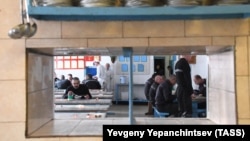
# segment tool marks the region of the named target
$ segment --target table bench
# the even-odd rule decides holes
[[[57,105],[54,107],[54,111],[57,112],[107,112],[110,106],[111,105]]]
[[[81,104],[86,105],[110,105],[112,104],[112,100],[110,99],[75,99],[71,100],[65,99],[55,99],[54,104],[59,105],[77,105]]]
[[[93,95],[101,95],[99,94],[106,95],[113,95],[113,92],[97,91],[90,91],[90,94]],[[55,94],[53,95],[63,95],[65,92],[65,90],[60,90],[52,92]]]
[[[92,95],[92,99],[97,99],[95,98],[102,99],[112,99],[113,97],[113,95],[104,95],[101,94],[97,95]],[[62,99],[62,95],[54,95],[54,98],[57,99]]]

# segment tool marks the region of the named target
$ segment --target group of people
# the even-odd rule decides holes
[[[70,86],[71,86],[71,81],[73,77],[72,74],[68,74],[67,76],[67,80],[65,77],[65,75],[61,75],[60,79],[56,77],[55,76],[54,81],[55,85],[54,83],[55,88],[61,89],[65,89]]]
[[[175,74],[171,74],[167,79],[162,74],[155,73],[146,81],[145,86],[145,95],[148,101],[148,111],[144,114],[149,115],[153,115],[153,106],[160,112],[166,112],[170,113],[170,116],[179,117],[192,117],[192,98],[199,96],[206,96],[206,79],[204,79],[199,75],[194,75],[194,82],[200,87],[197,89],[193,89],[192,85],[191,70],[189,65],[189,61],[192,57],[189,55],[181,55],[180,59],[176,63],[174,70]],[[206,102],[198,104],[198,108],[206,108]],[[176,91],[173,94],[173,88],[176,83],[177,85]]]
[[[97,71],[97,72],[95,76],[92,76],[92,74],[87,74],[85,79],[81,82],[79,78],[77,77],[73,77],[72,74],[68,74],[68,76],[66,80],[64,74],[63,76],[62,74],[60,79],[56,77],[54,78],[55,80],[55,87],[59,89],[65,89],[65,92],[63,96],[64,99],[67,99],[69,94],[73,94],[73,98],[77,97],[81,99],[87,99],[92,98],[91,93],[90,95],[89,89],[104,89],[108,91],[111,91],[112,89],[112,85],[113,73],[111,69],[110,68],[110,64],[108,63],[106,63],[105,67],[100,64],[100,62],[94,62],[95,67],[96,65]]]
[[[113,84],[112,86],[114,75],[114,73],[112,69],[111,71],[110,65],[111,64],[107,63],[106,62],[105,67],[102,65],[101,65],[99,61],[95,61],[97,62],[94,62],[94,64],[96,67],[96,75],[92,77],[95,79],[100,83],[101,87],[102,88],[107,91],[112,91],[113,87],[112,89]]]

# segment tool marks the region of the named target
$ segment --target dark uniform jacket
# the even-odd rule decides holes
[[[173,87],[169,80],[167,80],[165,81],[159,85],[156,93],[155,100],[155,104],[158,105],[167,105],[165,104],[173,103],[173,102],[176,98],[176,96],[174,95],[172,95],[172,89]]]
[[[206,96],[206,79],[202,79],[204,80],[202,84],[199,84],[198,90],[194,90],[194,94],[202,94],[202,96]]]
[[[72,91],[75,95],[84,96],[89,95],[89,96],[91,100],[92,96],[89,91],[88,87],[84,84],[80,84],[78,88],[76,89],[72,86],[68,87],[66,90],[64,96],[63,94],[63,98],[67,99],[65,98],[69,97],[67,95],[69,91]],[[81,98],[84,99],[84,97]]]
[[[150,98],[149,99],[154,107],[155,105],[155,98],[157,89],[159,85],[158,83],[154,82],[151,86],[149,92],[149,96]]]
[[[84,80],[83,83],[90,89],[101,89],[101,85],[100,85],[99,81],[98,81],[94,79],[90,79],[88,80]]]
[[[193,92],[192,82],[191,77],[191,71],[188,61],[184,58],[182,58],[176,63],[175,68],[176,79],[178,87],[179,87],[184,90],[189,94],[191,95]]]
[[[145,96],[148,101],[149,99],[149,92],[150,88],[154,81],[154,79],[153,78],[149,78],[146,82],[145,84],[144,91]]]
[[[60,80],[56,81],[55,86],[57,87],[55,88],[62,89],[67,89],[70,85],[71,87],[71,82],[67,79],[63,80]]]

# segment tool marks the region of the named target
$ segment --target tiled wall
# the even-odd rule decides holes
[[[2,67],[0,70],[1,75],[0,82],[1,92],[6,95],[0,97],[0,140],[7,141],[22,141],[26,140],[33,141],[54,141],[103,140],[99,137],[71,138],[43,138],[25,139],[26,103],[26,81],[25,46],[32,47],[77,47],[81,46],[90,47],[102,47],[107,46],[114,47],[133,46],[137,47],[146,46],[166,46],[203,45],[236,45],[236,68],[235,74],[236,82],[237,124],[250,124],[249,78],[250,46],[250,19],[214,20],[167,21],[146,21],[142,22],[136,21],[118,22],[65,22],[43,21],[37,21],[38,27],[37,33],[33,38],[28,40],[22,39],[15,40],[11,39],[7,36],[9,29],[16,25],[21,23],[19,8],[19,0],[8,1],[1,1],[0,10],[0,15],[1,19],[0,26],[0,40],[1,44],[0,53],[1,58],[0,65]],[[219,78],[214,81],[221,81]],[[226,97],[226,93],[221,95]],[[213,118],[221,122],[221,120]]]
[[[53,92],[53,57],[36,54],[32,53],[28,53],[27,64],[27,81],[28,79],[27,88],[27,95],[28,99],[27,100],[27,114],[28,122],[27,133],[29,134],[31,133],[49,121],[53,119],[53,114],[54,116],[53,109],[54,104],[53,100],[54,98],[52,94]]]
[[[211,55],[209,57],[209,61],[208,92],[208,118],[218,124],[236,124],[236,117],[235,90],[235,75],[231,74],[235,74],[234,61],[234,49],[231,51],[225,52],[217,54]]]

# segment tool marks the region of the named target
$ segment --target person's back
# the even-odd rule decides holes
[[[92,74],[87,74],[86,77],[86,79],[82,81],[82,84],[84,84],[90,89],[101,89],[101,84],[100,86],[99,80],[98,82],[95,78],[94,80]]]
[[[154,82],[154,79],[157,74],[158,73],[153,73],[155,74],[151,74],[153,75],[145,82],[144,91],[145,96],[147,101],[148,101],[148,112],[145,113],[145,115],[152,115],[153,114],[153,110],[152,105],[150,101],[149,91],[151,86]]]
[[[176,93],[179,106],[180,116],[185,117],[191,117],[192,115],[192,101],[191,96],[193,92],[192,82],[191,77],[191,69],[188,62],[191,58],[191,56],[189,55],[181,55],[181,57],[177,62],[175,66],[175,70],[177,86]]]
[[[151,86],[149,93],[149,97],[150,101],[151,102],[154,107],[155,105],[155,99],[156,91],[159,85],[157,82],[154,82]]]
[[[160,84],[164,81],[163,76],[157,75],[156,75],[154,83],[151,85],[149,92],[149,96],[150,102],[151,102],[154,107],[155,105],[155,98],[157,89],[159,85]]]
[[[144,91],[145,96],[148,101],[149,99],[149,92],[150,88],[154,81],[154,77],[153,79],[152,77],[148,79],[145,84]]]
[[[165,80],[163,83],[159,84],[158,88],[156,92],[155,101],[155,105],[158,111],[163,112],[167,112],[171,115],[177,116],[178,112],[178,107],[177,103],[173,102],[176,100],[176,96],[174,95],[172,95],[172,89],[174,84],[175,86],[176,80],[176,79],[175,75],[170,75],[169,79]]]
[[[67,78],[66,80],[64,75],[61,75],[61,80],[56,81],[56,83],[55,84],[58,89],[67,89],[70,85],[71,87],[71,80],[70,82]]]
[[[97,80],[93,79],[85,81],[85,85],[90,89],[101,89],[101,85],[100,84]]]

